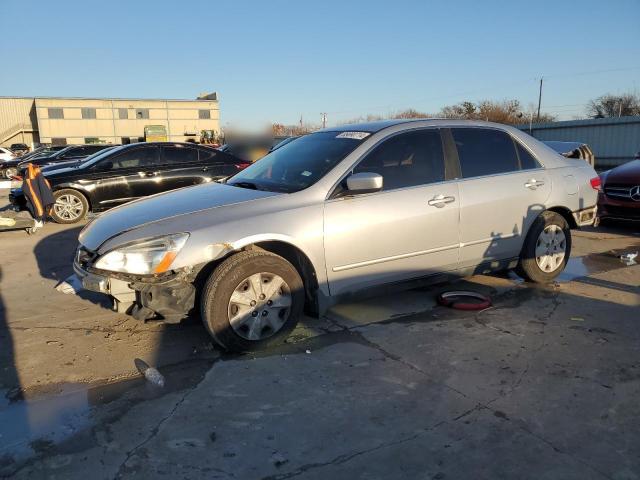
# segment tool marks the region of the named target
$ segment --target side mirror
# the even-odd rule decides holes
[[[360,172],[351,175],[346,179],[347,187],[347,194],[360,194],[377,192],[383,189],[383,178],[380,174],[369,172]]]

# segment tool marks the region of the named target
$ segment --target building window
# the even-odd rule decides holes
[[[67,145],[67,139],[65,138],[52,138],[51,140],[51,144],[54,145],[60,146],[61,145]],[[62,110],[61,108],[60,110]]]
[[[211,118],[211,114],[210,110],[200,110],[198,111],[199,117],[199,119],[209,119]]]
[[[149,109],[136,109],[136,119],[148,119],[149,117]]]
[[[87,144],[93,144],[102,143],[99,137],[85,137],[84,139],[84,143]]]
[[[81,107],[82,118],[85,119],[96,119],[96,109],[91,107],[83,107],[82,109]]]
[[[64,115],[63,108],[48,108],[48,118],[53,119],[63,119]]]
[[[126,108],[119,108],[118,111],[119,119],[128,119],[128,109]]]
[[[121,143],[122,145],[126,145],[131,143],[131,141],[130,137],[121,137]]]

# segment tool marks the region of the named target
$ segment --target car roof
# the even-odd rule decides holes
[[[375,133],[387,128],[403,124],[422,122],[427,122],[433,125],[462,127],[467,126],[500,127],[501,128],[510,127],[510,125],[501,124],[479,120],[450,119],[444,118],[414,118],[410,119],[394,119],[370,122],[341,125],[333,127],[329,127],[318,131],[321,132],[342,132],[353,131]]]

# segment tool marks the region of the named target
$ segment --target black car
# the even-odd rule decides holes
[[[56,202],[50,216],[57,222],[68,224],[82,220],[88,212],[100,212],[135,199],[170,190],[199,184],[227,177],[250,165],[250,163],[210,147],[187,143],[153,142],[118,146],[96,154],[81,162],[49,166],[42,169],[53,190]],[[24,208],[25,199],[21,189],[12,189],[9,198],[14,205]]]
[[[8,160],[6,160],[0,164],[0,178],[10,178],[18,174],[18,165],[23,162],[40,157],[49,156],[62,149],[68,147],[64,146],[42,146],[20,157],[18,157]]]
[[[78,161],[86,158],[98,152],[115,146],[112,144],[89,144],[87,145],[76,145],[68,146],[57,151],[54,151],[49,154],[30,158],[26,160],[22,159],[18,166],[18,171],[24,170],[29,162],[40,167],[60,162]]]

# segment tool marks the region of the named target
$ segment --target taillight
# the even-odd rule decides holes
[[[248,167],[252,163],[239,163],[241,164],[237,164],[233,165],[239,170],[242,170]]]
[[[598,191],[600,191],[602,190],[601,185],[601,181],[600,177],[595,177],[590,180],[590,184],[592,188]]]

